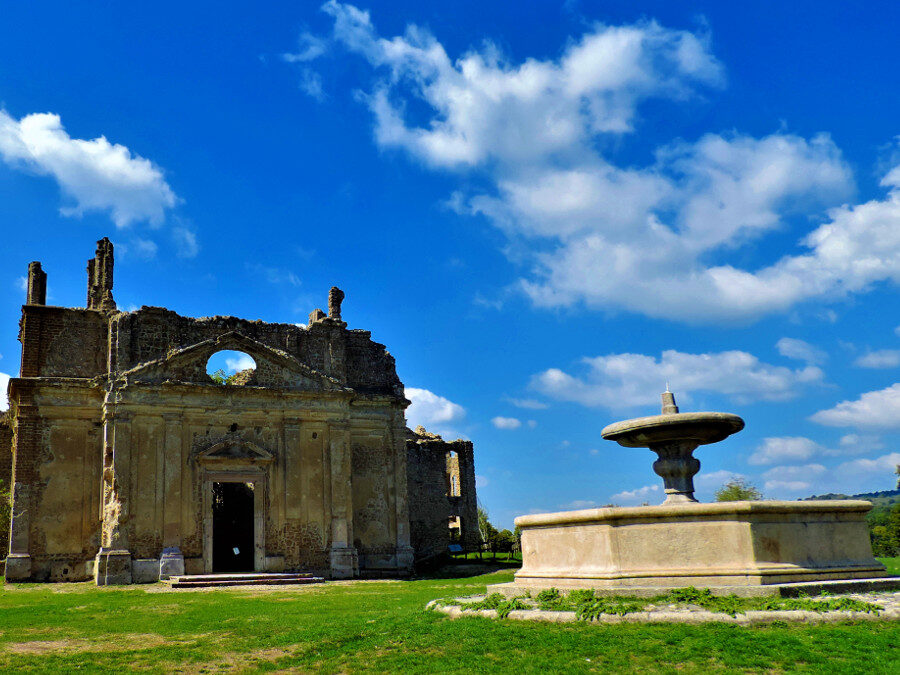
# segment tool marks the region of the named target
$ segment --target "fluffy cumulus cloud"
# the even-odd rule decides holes
[[[531,410],[540,410],[547,409],[549,406],[545,403],[534,399],[524,398],[526,399],[512,398],[505,398],[506,401],[519,408]]]
[[[517,285],[537,306],[621,309],[688,322],[745,322],[811,299],[827,299],[864,291],[875,282],[900,279],[900,167],[890,170],[883,179],[885,198],[849,205],[854,189],[851,171],[833,141],[825,133],[807,138],[781,131],[759,138],[735,132],[664,144],[642,166],[616,161],[616,141],[639,130],[641,104],[655,98],[676,103],[708,94],[724,85],[723,67],[711,52],[706,33],[670,29],[650,20],[622,26],[596,24],[562,48],[556,57],[513,62],[491,43],[453,57],[430,31],[410,25],[402,35],[381,37],[367,11],[331,0],[322,8],[334,21],[327,45],[359,55],[372,67],[376,80],[361,97],[375,118],[375,140],[381,147],[400,149],[433,168],[461,172],[477,171],[488,179],[486,189],[459,191],[448,201],[458,212],[486,217],[509,236],[509,249],[528,269]],[[735,249],[810,218],[818,225],[780,258],[751,268],[736,267],[723,257]],[[306,68],[324,49],[319,41],[304,39],[298,58]]]
[[[896,383],[884,389],[863,393],[858,399],[842,401],[830,409],[821,410],[810,417],[813,421],[827,426],[844,427],[896,429],[900,427],[900,383]]]
[[[822,448],[819,444],[806,437],[769,437],[764,439],[758,448],[748,458],[749,463],[755,465],[763,465],[806,460],[821,452]]]
[[[530,387],[548,396],[593,407],[622,408],[658,403],[659,392],[667,381],[679,394],[686,395],[695,392],[713,392],[727,395],[739,402],[758,400],[784,400],[793,397],[802,385],[821,381],[824,373],[817,367],[809,365],[796,369],[769,364],[746,352],[739,351],[693,354],[668,349],[659,356],[626,353],[583,358],[579,374],[572,375],[554,367],[531,377]]]
[[[662,488],[657,484],[645,486],[632,490],[628,490],[617,493],[611,496],[611,501],[615,503],[622,502],[629,503],[642,502],[660,493]]]
[[[0,109],[0,157],[11,167],[54,178],[63,194],[72,204],[61,209],[63,215],[78,216],[91,211],[107,212],[119,228],[144,220],[155,226],[163,221],[167,210],[176,206],[177,197],[166,181],[161,169],[148,160],[134,154],[125,146],[111,143],[104,137],[87,140],[73,138],[68,135],[58,115],[49,113],[31,114],[18,120]]]
[[[774,467],[763,474],[765,490],[778,492],[808,490],[816,480],[828,472],[827,468],[819,463],[793,466],[782,466]]]
[[[822,445],[806,437],[766,437],[748,458],[748,463],[752,465],[767,465],[791,462],[800,462],[808,460],[814,457],[835,457],[866,453],[883,448],[883,444],[878,437],[869,435],[848,434],[840,438],[838,447],[830,448]]]
[[[493,426],[498,429],[507,430],[513,430],[518,429],[522,426],[522,422],[519,419],[510,417],[496,416],[491,421]]]
[[[241,353],[236,353],[235,357],[226,358],[225,361],[227,370],[234,373],[249,369],[256,369],[256,364],[253,358],[247,354]]]
[[[835,473],[839,475],[845,473],[853,475],[860,475],[867,476],[871,475],[892,477],[897,467],[900,466],[900,452],[893,452],[871,459],[858,459],[843,463],[836,468]]]
[[[900,365],[900,350],[890,349],[876,350],[870,351],[856,359],[853,363],[859,367],[873,369],[877,369],[894,368]]]
[[[8,395],[7,391],[9,382],[11,376],[0,371],[0,411],[4,411],[9,408]]]
[[[426,389],[406,387],[405,394],[412,404],[406,409],[406,415],[409,426],[413,428],[420,425],[435,433],[452,435],[452,432],[447,434],[449,426],[462,420],[465,416],[465,411],[463,407]]]
[[[812,364],[822,364],[827,358],[826,352],[802,340],[788,337],[782,337],[776,344],[776,348],[781,355],[787,358],[803,361]]]

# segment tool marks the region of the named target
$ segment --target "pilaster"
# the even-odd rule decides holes
[[[131,415],[108,406],[104,412],[103,498],[101,536],[101,548],[96,557],[95,580],[98,585],[125,584],[131,583],[131,555],[129,551],[130,508],[131,488],[130,482],[131,464]]]
[[[333,578],[353,578],[359,575],[358,555],[353,543],[352,470],[351,463],[352,457],[349,426],[345,420],[328,422],[329,457],[331,473],[331,545],[330,553],[331,573]]]

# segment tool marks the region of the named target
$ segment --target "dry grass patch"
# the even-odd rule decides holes
[[[104,640],[74,639],[42,640],[8,643],[4,646],[7,653],[20,654],[41,655],[59,653],[107,652],[115,652],[151,649],[164,645],[179,644],[184,644],[188,641],[174,640],[168,640],[160,635],[152,634],[125,634],[116,636],[114,641]]]

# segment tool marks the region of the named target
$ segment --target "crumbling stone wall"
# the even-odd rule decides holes
[[[418,562],[446,553],[451,540],[450,518],[459,519],[459,542],[465,550],[476,550],[479,543],[477,520],[477,500],[474,469],[474,452],[472,442],[463,440],[445,441],[438,435],[429,433],[422,427],[408,432],[407,443],[408,487],[411,535]]]
[[[0,453],[0,475],[12,474],[15,505],[6,574],[9,580],[54,580],[95,578],[99,584],[152,580],[163,550],[182,560],[187,573],[211,570],[211,490],[216,481],[248,482],[254,486],[255,569],[262,570],[302,569],[338,576],[405,574],[411,567],[404,410],[408,404],[391,355],[365,331],[348,329],[340,314],[343,293],[334,287],[329,295],[329,313],[316,310],[308,327],[227,317],[189,318],[163,308],[145,307],[133,312],[118,312],[113,297],[113,246],[105,238],[88,264],[87,308],[46,307],[46,274],[38,263],[31,264],[19,335],[22,346],[21,376],[10,381],[10,399],[16,434],[9,436],[0,426],[0,450],[13,445],[11,470],[4,469]],[[215,384],[206,373],[207,358],[222,349],[237,349],[251,355],[258,366],[228,386]]]

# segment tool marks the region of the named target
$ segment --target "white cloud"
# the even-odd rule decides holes
[[[142,220],[157,225],[164,220],[166,210],[174,207],[178,201],[159,168],[150,161],[132,153],[126,146],[111,143],[104,137],[87,140],[71,138],[63,127],[59,116],[51,113],[29,114],[18,121],[0,109],[0,156],[9,166],[54,178],[65,196],[74,201],[74,205],[61,208],[61,214],[69,216],[79,216],[88,211],[108,211],[114,223],[120,228]]]
[[[380,145],[402,148],[436,167],[471,166],[495,160],[506,162],[528,161],[555,153],[566,153],[590,140],[597,133],[631,131],[638,103],[651,97],[687,97],[696,85],[719,85],[722,80],[722,68],[708,50],[705,37],[682,31],[669,30],[652,21],[619,27],[599,25],[567,48],[558,60],[541,61],[530,58],[520,65],[508,63],[494,45],[488,44],[481,51],[471,50],[454,62],[439,42],[426,30],[410,24],[404,35],[388,39],[378,37],[368,12],[331,0],[322,9],[334,18],[334,40],[388,74],[366,98],[376,121],[376,137]],[[393,99],[403,95],[425,102],[434,113],[424,126],[408,126],[403,103]]]
[[[827,354],[822,350],[802,340],[787,337],[783,337],[775,344],[779,354],[788,358],[803,361],[815,365],[823,363],[827,358]]]
[[[644,501],[649,497],[661,491],[661,489],[657,483],[652,485],[645,486],[632,490],[627,490],[615,494],[610,497],[612,502],[627,502]]]
[[[719,487],[730,481],[748,478],[743,474],[737,472],[724,469],[710,472],[701,472],[695,476],[694,481],[696,487]]]
[[[581,359],[586,371],[581,376],[573,376],[559,369],[549,369],[532,377],[530,386],[548,396],[589,406],[623,408],[658,403],[661,389],[667,381],[679,395],[706,391],[728,395],[740,402],[755,400],[783,400],[795,396],[800,385],[819,382],[823,378],[822,370],[812,365],[796,370],[764,363],[751,354],[741,351],[695,354],[666,350],[659,359],[648,355],[624,353]]]
[[[194,258],[198,253],[200,248],[196,234],[191,229],[182,226],[172,228],[172,236],[175,242],[177,248],[176,255],[181,258]]]
[[[16,283],[17,288],[21,291],[27,291],[28,282],[26,277],[21,276],[17,278]]]
[[[491,421],[494,427],[498,429],[509,430],[514,430],[520,428],[522,424],[520,420],[516,418],[497,416],[491,419]]]
[[[811,439],[803,437],[769,437],[764,439],[762,443],[748,459],[748,463],[755,465],[773,464],[783,462],[804,461],[821,452],[822,447]]]
[[[884,444],[880,437],[875,435],[862,435],[853,433],[842,436],[839,441],[841,448],[845,454],[860,454],[871,451],[883,449]]]
[[[549,406],[545,403],[532,399],[505,398],[506,401],[519,408],[533,410],[540,410],[547,409]]]
[[[406,411],[407,422],[411,428],[421,425],[435,433],[443,433],[435,430],[448,424],[460,421],[465,417],[465,411],[463,407],[426,389],[407,387],[404,395],[412,402]]]
[[[900,350],[888,349],[870,351],[854,360],[854,365],[864,368],[876,369],[893,368],[900,366]]]
[[[305,30],[298,38],[298,51],[293,53],[288,53],[282,54],[282,59],[289,63],[305,63],[313,60],[324,54],[329,46],[327,41]]]
[[[846,462],[837,467],[835,473],[839,475],[846,473],[857,475],[875,475],[884,474],[888,477],[892,477],[898,465],[900,467],[900,452],[893,452],[873,459],[859,459]]]
[[[228,371],[234,373],[249,369],[256,368],[256,364],[253,358],[246,354],[241,353],[235,358],[226,358],[225,361],[226,367]]]
[[[314,99],[319,102],[323,101],[327,98],[324,92],[322,84],[321,76],[313,70],[308,68],[301,69],[301,78],[299,84],[301,90]]]
[[[8,409],[9,405],[7,393],[8,385],[11,376],[5,373],[0,372],[0,411],[4,411]]]
[[[771,468],[762,474],[763,478],[768,481],[782,480],[783,481],[795,481],[804,480],[808,482],[812,479],[822,476],[827,472],[826,467],[820,464],[812,464],[793,466],[779,466]]]
[[[532,429],[536,428],[538,424],[535,420],[528,420],[527,422],[527,426]]]
[[[676,141],[660,147],[645,166],[616,163],[616,140],[638,128],[641,104],[654,97],[677,101],[723,83],[722,67],[709,50],[708,35],[668,29],[650,21],[621,26],[595,25],[563,49],[557,58],[510,61],[491,43],[453,59],[431,33],[414,25],[390,40],[378,35],[367,12],[331,0],[322,7],[334,20],[333,41],[368,61],[379,77],[369,92],[362,97],[375,119],[375,140],[381,147],[401,149],[433,168],[484,171],[489,186],[482,192],[457,193],[452,202],[459,212],[484,215],[510,238],[509,255],[530,267],[518,286],[537,306],[621,309],[679,321],[714,323],[748,321],[815,299],[826,300],[866,291],[873,283],[900,279],[900,166],[889,171],[882,181],[886,198],[853,205],[853,175],[833,141],[825,133],[808,139],[781,131],[758,139],[738,133],[706,135],[694,141]],[[786,225],[797,214],[820,224],[779,260],[744,270],[727,262],[726,254]]]
[[[851,426],[861,428],[900,428],[900,382],[884,389],[863,393],[858,399],[842,401],[832,408],[819,411],[811,416],[811,420],[827,426]]]
[[[789,492],[794,493],[802,491],[808,491],[812,484],[806,481],[800,481],[770,480],[765,482],[764,489],[768,491],[781,492]]]
[[[487,487],[490,482],[486,476],[478,474],[477,473],[475,477],[476,483],[476,489]]]

